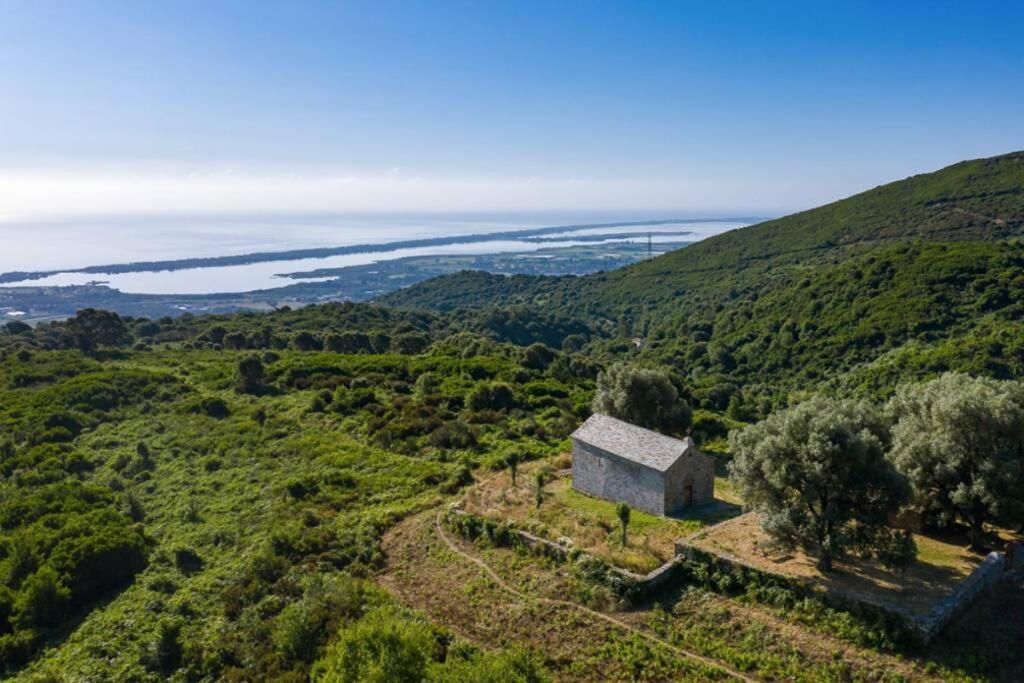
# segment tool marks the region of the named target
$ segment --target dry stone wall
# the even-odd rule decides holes
[[[634,595],[648,595],[666,586],[674,574],[673,570],[684,560],[681,556],[675,556],[659,567],[646,574],[638,574],[622,568],[599,561],[607,565],[608,571],[629,587],[629,591]],[[513,529],[512,533],[516,536],[521,545],[543,555],[563,561],[576,560],[596,560],[592,556],[580,551],[574,551],[571,545],[564,542],[560,543],[543,538],[523,530]],[[470,519],[476,516],[457,507],[451,507],[448,514]]]
[[[846,595],[829,593],[813,582],[767,571],[732,555],[708,551],[691,545],[690,541],[702,535],[706,529],[676,543],[676,556],[647,574],[638,574],[610,564],[573,549],[570,543],[552,541],[512,527],[511,532],[522,546],[549,557],[564,561],[596,560],[606,566],[608,573],[633,597],[649,596],[670,585],[681,573],[676,571],[685,563],[706,564],[712,563],[759,574],[821,598],[840,607],[854,603],[860,608],[889,614],[900,618],[907,628],[923,642],[927,642],[935,636],[958,614],[968,607],[977,597],[1013,572],[1024,572],[1024,545],[1017,543],[1011,544],[1007,553],[993,552],[944,599],[926,616],[913,615],[896,604],[880,604],[868,603]],[[465,518],[483,519],[452,505],[447,514]]]
[[[709,556],[714,557],[716,561],[785,582],[793,586],[827,595],[845,602],[856,602],[874,609],[880,609],[903,619],[911,631],[923,642],[927,642],[935,636],[958,614],[968,607],[980,595],[1004,578],[1009,567],[1008,555],[1000,552],[991,552],[978,567],[958,584],[950,594],[934,606],[927,615],[913,614],[897,602],[879,603],[869,603],[838,591],[828,591],[812,581],[768,571],[733,555],[696,547],[689,543],[706,534],[706,529],[676,543],[676,553],[690,561],[704,563]],[[1021,544],[1011,544],[1010,554],[1018,553],[1024,563],[1024,548],[1016,547]]]
[[[977,597],[1002,579],[1006,570],[1006,557],[1004,553],[991,552],[982,563],[967,577],[957,585],[954,591],[933,608],[929,615],[916,619],[915,625],[926,642],[936,635],[958,614],[968,607]]]

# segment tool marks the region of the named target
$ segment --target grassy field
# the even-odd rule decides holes
[[[506,470],[494,474],[469,489],[463,498],[463,506],[467,511],[493,519],[513,522],[521,528],[552,540],[570,539],[574,546],[633,571],[648,572],[674,557],[674,542],[738,511],[730,506],[720,506],[697,513],[694,517],[665,518],[632,509],[627,536],[627,545],[623,545],[615,503],[583,494],[573,489],[567,468],[571,462],[568,456],[559,456],[520,466],[516,486],[512,485],[510,473]],[[534,475],[541,470],[548,473],[541,506],[536,505]]]

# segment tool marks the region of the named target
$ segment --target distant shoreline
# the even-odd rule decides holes
[[[695,224],[702,223],[737,222],[755,223],[765,219],[757,217],[719,217],[698,219],[682,218],[570,225],[430,238],[422,238],[381,243],[254,253],[226,256],[187,258],[158,261],[145,261],[93,266],[79,268],[36,271],[11,271],[0,274],[0,285],[37,280],[64,273],[109,274],[173,271],[197,268],[211,268],[290,260],[316,259],[353,254],[394,251],[402,249],[514,239],[526,239],[566,232],[577,232],[589,229],[656,226],[685,223]]]

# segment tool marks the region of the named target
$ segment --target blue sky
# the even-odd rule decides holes
[[[186,210],[522,210],[608,208],[780,212],[812,206],[881,183],[960,160],[1024,148],[1024,2],[752,2],[580,3],[528,2],[49,2],[45,0],[0,0],[0,219],[54,213]]]

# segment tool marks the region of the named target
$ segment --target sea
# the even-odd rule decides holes
[[[682,218],[666,225],[592,228],[548,235],[565,241],[539,243],[506,239],[391,249],[386,244],[415,239],[485,234],[549,227],[671,219],[684,213],[665,212],[563,212],[511,214],[324,214],[111,216],[0,223],[0,273],[16,271],[68,271],[89,266],[286,251],[298,249],[358,245],[382,245],[381,250],[335,256],[155,272],[107,273],[58,272],[40,279],[10,283],[3,286],[62,286],[101,282],[124,292],[147,294],[191,294],[241,292],[279,287],[295,281],[279,277],[283,273],[366,264],[416,255],[508,253],[579,244],[574,236],[631,233],[646,239],[648,232],[684,230],[692,234],[686,237],[654,235],[653,241],[694,241],[748,224],[749,220],[711,220],[705,216]]]

